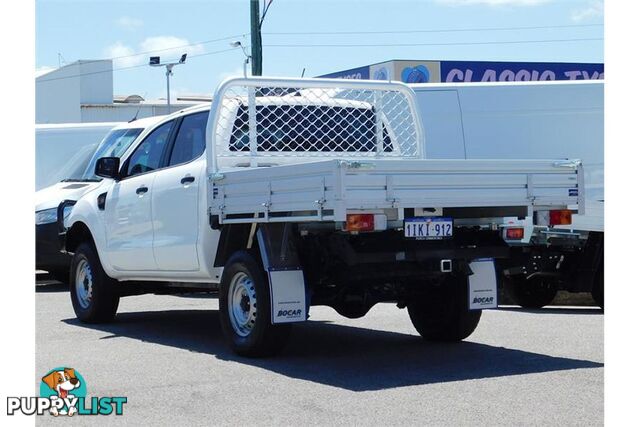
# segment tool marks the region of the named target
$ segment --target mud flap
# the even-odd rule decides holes
[[[487,259],[476,259],[468,264],[471,269],[473,274],[468,277],[469,296],[469,310],[476,310],[498,308],[496,271],[493,259],[489,258]]]
[[[271,320],[272,324],[299,322],[306,321],[309,303],[303,271],[299,261],[292,231],[292,225],[288,223],[262,224],[257,232],[257,237],[264,268],[268,275],[271,299]]]
[[[281,323],[298,322],[306,320],[306,308],[304,278],[301,270],[268,270],[272,305],[272,311],[271,318],[273,324]]]

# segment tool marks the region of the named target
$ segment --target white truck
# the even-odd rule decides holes
[[[591,292],[598,305],[604,307],[604,81],[557,81],[552,82],[450,83],[409,85],[415,92],[422,115],[423,126],[428,130],[425,146],[427,158],[458,159],[580,158],[583,164],[585,180],[585,214],[573,216],[571,224],[561,224],[562,218],[557,215],[549,226],[537,225],[531,233],[531,240],[526,242],[513,241],[509,259],[500,261],[504,287],[513,301],[526,308],[539,308],[550,303],[559,289],[574,292]]]
[[[105,178],[100,186],[76,202],[61,203],[57,212],[66,251],[73,253],[70,294],[76,315],[83,322],[104,322],[115,318],[120,296],[205,289],[218,293],[221,327],[231,348],[243,356],[272,355],[284,345],[292,323],[306,321],[312,305],[327,305],[348,318],[363,317],[376,302],[394,302],[407,309],[412,323],[426,340],[461,341],[475,330],[483,309],[497,307],[494,259],[509,256],[503,237],[513,221],[533,222],[535,218],[576,205],[578,211],[584,210],[582,164],[577,160],[426,160],[422,151],[424,135],[413,90],[401,83],[322,79],[244,78],[227,80],[218,87],[210,107],[196,107],[171,115],[141,137],[121,158],[101,158],[96,165],[96,174]]]

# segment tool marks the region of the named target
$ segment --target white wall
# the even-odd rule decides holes
[[[74,65],[58,69],[44,75],[36,79],[36,123],[49,123],[80,122],[80,83],[79,79],[72,77],[79,73],[79,68]]]
[[[111,104],[113,100],[113,85],[112,60],[98,60],[96,61],[78,61],[40,76],[36,78],[36,123],[74,123],[81,122],[81,103],[100,103]]]
[[[80,73],[84,75],[80,78],[80,104],[101,103],[105,103],[109,104],[113,102],[113,83],[112,60],[99,60],[97,61],[79,61]]]

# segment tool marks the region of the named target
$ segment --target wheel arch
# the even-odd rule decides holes
[[[254,235],[251,249],[247,248],[252,226],[249,224],[227,224],[222,227],[221,233],[214,261],[214,267],[224,267],[225,265],[232,255],[238,251],[243,250],[251,251],[253,249],[257,249],[257,242]]]
[[[96,246],[95,241],[91,232],[88,226],[82,221],[76,222],[67,230],[64,243],[65,252],[74,253],[79,245],[85,242],[89,243],[95,248]]]

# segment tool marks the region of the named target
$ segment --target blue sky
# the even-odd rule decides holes
[[[274,0],[263,26],[263,75],[299,76],[305,67],[307,77],[392,59],[602,62],[604,58],[604,42],[600,40],[542,43],[438,46],[428,44],[581,39],[603,38],[603,21],[603,2],[599,0],[340,0]],[[250,41],[249,32],[249,0],[171,1],[94,1],[36,0],[36,68],[58,66],[58,53],[67,61],[120,57],[114,63],[114,93],[119,94],[139,94],[151,99],[163,96],[165,88],[164,71],[144,66],[150,55],[159,55],[164,59],[177,59],[182,51],[189,54],[186,65],[176,68],[172,83],[173,93],[211,93],[222,78],[242,72],[242,52],[230,48],[229,41],[240,40],[248,46]],[[478,29],[497,28],[546,27],[551,26],[567,27],[484,31]],[[457,31],[407,33],[408,30],[453,30]],[[378,46],[392,44],[423,44],[419,46]],[[351,45],[347,47],[317,47],[321,45]],[[140,52],[159,50],[155,53],[132,56]]]

